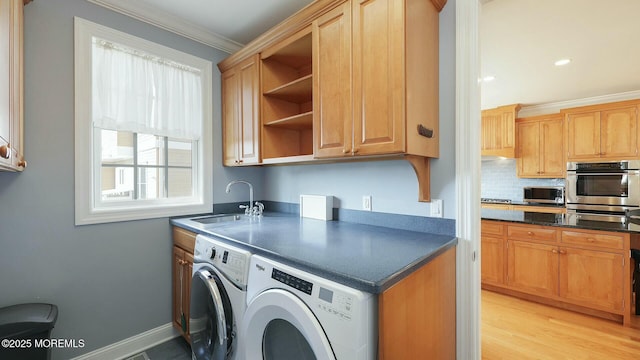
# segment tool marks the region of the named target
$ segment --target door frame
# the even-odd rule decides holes
[[[455,91],[456,127],[456,236],[458,236],[456,281],[457,285],[456,297],[457,309],[456,326],[457,359],[481,359],[481,347],[480,330],[481,326],[480,289],[480,177],[480,110],[479,59],[479,22],[480,0],[449,0],[450,5],[455,5],[456,49]]]

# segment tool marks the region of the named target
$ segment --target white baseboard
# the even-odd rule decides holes
[[[179,336],[178,332],[174,329],[172,323],[169,323],[147,331],[123,340],[74,358],[71,360],[109,360],[126,358],[141,352],[149,348]]]

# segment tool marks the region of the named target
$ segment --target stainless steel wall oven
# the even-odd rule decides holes
[[[583,217],[588,216],[593,220],[624,222],[625,211],[640,209],[640,160],[627,160],[617,162],[591,162],[587,163],[571,162],[567,163],[566,194],[566,207],[569,214],[580,213]]]

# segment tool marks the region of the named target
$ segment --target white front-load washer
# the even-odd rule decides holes
[[[203,235],[197,235],[194,251],[194,258],[192,278],[189,323],[192,353],[192,358],[198,360],[240,360],[238,350],[242,347],[238,334],[238,327],[242,320],[246,307],[246,290],[251,252],[237,248]]]
[[[248,360],[314,359],[321,360],[374,360],[377,356],[377,297],[372,294],[363,292],[254,254],[251,258],[247,291],[247,307],[240,329],[240,336],[243,340],[241,359]]]

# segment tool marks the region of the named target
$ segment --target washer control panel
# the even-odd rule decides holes
[[[248,274],[248,270],[251,253],[248,251],[230,246],[211,238],[200,235],[197,235],[194,251],[194,262],[205,262],[211,264],[224,274],[234,283],[241,288],[246,288]]]

